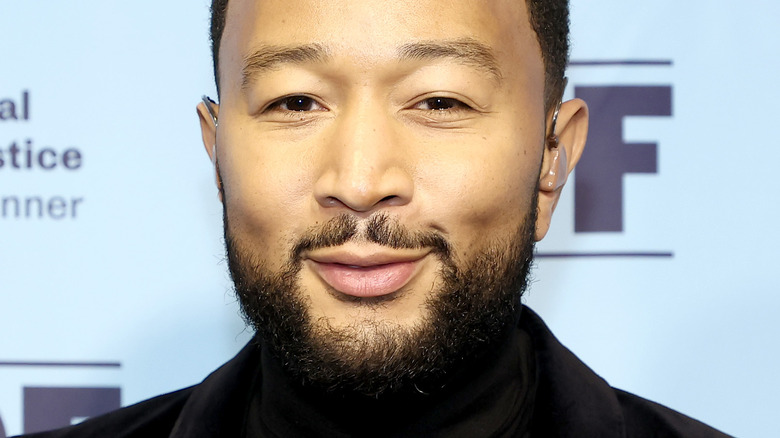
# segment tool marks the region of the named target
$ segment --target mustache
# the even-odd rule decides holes
[[[449,258],[451,251],[450,244],[440,232],[432,230],[428,231],[412,231],[400,223],[397,218],[393,218],[386,213],[375,213],[366,219],[360,220],[356,217],[345,213],[331,219],[322,225],[310,228],[304,235],[300,237],[292,249],[291,260],[300,261],[302,253],[318,249],[342,245],[348,242],[364,242],[373,243],[395,249],[412,249],[431,248],[433,252],[444,258]]]

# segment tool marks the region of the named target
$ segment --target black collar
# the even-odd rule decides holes
[[[340,396],[305,387],[290,381],[273,356],[264,351],[261,359],[263,377],[256,390],[249,411],[246,437],[262,436],[285,437],[314,436],[327,437],[522,437],[530,422],[535,386],[535,375],[530,336],[514,327],[488,353],[469,360],[443,384],[436,388],[409,388],[406,392],[374,398],[363,396]]]
[[[528,334],[535,361],[537,388],[533,405],[532,436],[580,437],[589,436],[616,438],[625,436],[622,413],[616,395],[606,382],[588,368],[567,349],[559,343],[539,317],[528,308],[524,308],[519,324],[520,332]],[[213,373],[193,391],[182,411],[170,437],[175,438],[240,437],[249,423],[245,422],[254,393],[251,389],[264,386],[265,367],[261,373],[262,353],[254,339],[235,358]],[[418,426],[422,428],[427,421],[445,428],[440,435],[445,436],[449,422],[457,419],[435,418],[436,401],[432,400],[429,406],[430,411],[424,411],[425,405],[420,408]],[[465,395],[463,400],[447,399],[444,392],[436,396],[454,405],[456,411],[474,400]],[[474,382],[476,393],[491,385]],[[301,423],[309,423],[313,419],[301,417]]]

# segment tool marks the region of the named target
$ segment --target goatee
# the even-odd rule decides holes
[[[224,214],[225,238],[229,268],[244,316],[291,377],[305,385],[336,393],[361,394],[378,397],[383,394],[438,385],[467,358],[475,357],[503,336],[508,326],[516,322],[522,295],[527,287],[534,249],[534,229],[536,218],[536,199],[532,199],[528,213],[513,235],[496,237],[478,253],[459,263],[454,261],[452,244],[438,231],[413,232],[386,214],[374,214],[361,225],[355,216],[341,215],[301,236],[292,246],[286,266],[278,271],[271,272],[251,250],[251,242],[240,241],[231,231],[226,210]],[[440,275],[442,287],[432,291],[426,301],[424,318],[412,327],[401,326],[387,321],[360,320],[347,327],[333,327],[324,318],[313,320],[304,295],[300,289],[298,275],[302,267],[301,253],[315,249],[341,245],[349,241],[363,241],[394,248],[431,248],[441,263]]]

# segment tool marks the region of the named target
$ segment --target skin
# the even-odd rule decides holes
[[[587,132],[587,106],[579,99],[563,103],[555,129],[568,158],[560,171],[554,159],[560,153],[544,146],[552,113],[544,114],[544,71],[540,50],[522,0],[398,0],[391,2],[375,0],[231,0],[221,47],[219,125],[217,130],[203,103],[198,106],[204,145],[215,165],[231,230],[239,245],[269,269],[281,270],[288,261],[292,243],[307,230],[345,213],[362,220],[383,212],[413,231],[437,231],[449,240],[456,263],[468,260],[488,245],[502,242],[515,233],[527,209],[537,207],[536,240],[544,238],[561,189],[557,183],[573,169],[583,149]],[[298,279],[314,318],[338,328],[380,322],[412,327],[425,317],[424,301],[438,289],[440,261],[424,249],[393,250],[371,244],[351,243],[305,255]],[[347,300],[324,281],[315,259],[346,253],[362,257],[392,257],[416,259],[413,273],[403,287],[381,302],[371,298]],[[399,49],[409,43],[477,42],[490,50],[501,78],[496,78],[478,64],[450,57],[399,58]],[[254,73],[244,86],[244,62],[249,56],[271,46],[295,47],[314,43],[325,49],[328,58],[284,63]],[[308,100],[278,102],[286,96],[305,96]],[[531,205],[533,190],[539,190],[538,206]]]

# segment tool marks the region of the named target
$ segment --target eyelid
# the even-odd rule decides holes
[[[406,108],[410,109],[414,109],[428,100],[438,98],[454,101],[459,104],[460,108],[455,108],[448,110],[441,110],[442,112],[449,111],[465,111],[470,110],[482,113],[487,112],[487,108],[482,105],[477,104],[474,100],[467,97],[461,94],[457,93],[442,91],[436,91],[434,92],[430,92],[419,95],[410,100]],[[434,110],[421,110],[424,111],[436,111]]]
[[[466,103],[458,99],[447,97],[434,96],[436,97],[430,97],[419,101],[412,107],[415,109],[419,109],[424,111],[441,112],[450,112],[465,111],[472,110],[472,107]],[[439,99],[448,103],[452,106],[448,108],[418,108],[423,105],[427,105],[431,100],[435,100]]]
[[[425,126],[429,128],[452,130],[464,129],[470,126],[481,116],[491,112],[483,105],[479,105],[471,99],[462,94],[449,91],[433,91],[420,94],[409,100],[407,104],[402,106],[404,118],[416,125]],[[451,100],[456,106],[442,110],[421,108],[428,100],[437,98]]]
[[[309,111],[284,110],[280,110],[281,112],[295,114],[299,116],[301,113],[305,113],[319,111],[329,111],[330,109],[317,97],[307,93],[294,92],[274,99],[264,106],[261,109],[257,114],[265,114],[277,108],[285,102],[286,100],[297,97],[304,97],[312,100],[319,108]]]

